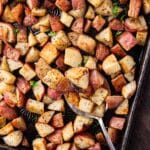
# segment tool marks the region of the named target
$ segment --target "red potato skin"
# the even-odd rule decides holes
[[[103,84],[103,78],[100,73],[96,70],[92,70],[90,74],[90,78],[89,81],[90,79],[90,84],[93,88],[94,89],[96,90],[97,89]]]
[[[0,3],[0,17],[2,14],[4,9],[4,5],[9,1],[7,0],[1,0]]]
[[[137,41],[135,37],[129,32],[126,32],[126,31],[120,35],[117,39],[118,41],[125,50],[128,51],[132,49],[137,43]]]
[[[72,143],[70,150],[79,150],[74,143],[73,145]]]
[[[21,28],[20,27],[19,32],[17,35],[17,42],[27,42],[27,32],[26,28]]]
[[[109,26],[112,30],[116,30],[116,31],[120,30],[124,30],[124,26],[121,22],[121,21],[117,19],[113,19],[110,23],[109,21]]]
[[[24,106],[26,101],[25,95],[17,88],[16,90],[17,102],[17,107],[19,107],[19,108]]]
[[[129,0],[119,0],[120,4],[126,4],[128,1]]]
[[[87,149],[90,150],[101,150],[101,148],[100,143],[96,143],[95,145]]]
[[[59,92],[54,89],[52,89],[48,88],[47,91],[47,95],[54,100],[56,100],[61,99],[62,95],[63,94]]]
[[[64,124],[62,113],[58,113],[54,115],[52,119],[51,124],[54,128],[61,128],[65,125]]]
[[[65,70],[64,57],[64,55],[62,54],[60,55],[59,56],[56,60],[56,64],[59,69],[64,70]]]
[[[109,123],[110,127],[121,130],[123,129],[125,122],[125,118],[116,117],[112,117]]]
[[[3,100],[1,103],[0,101],[0,115],[8,119],[9,120],[11,120],[17,118],[17,114],[14,108],[9,107]]]
[[[24,94],[26,94],[31,88],[31,87],[28,81],[26,80],[22,77],[21,77],[17,79],[17,83],[16,84],[19,90]]]
[[[84,8],[86,4],[85,1],[86,0],[72,0],[72,6],[74,10],[76,10]]]
[[[123,96],[107,96],[106,101],[105,99],[108,109],[113,109],[118,107],[120,103],[124,100]]]
[[[19,60],[20,54],[19,50],[15,49],[16,48],[11,47],[11,44],[10,46],[7,42],[4,46],[3,51],[3,55],[10,59],[12,59],[16,61]]]
[[[52,16],[51,14],[50,19],[50,25],[53,32],[56,32],[64,29],[64,25],[60,22],[60,17],[58,16]]]
[[[23,24],[26,26],[32,26],[32,25],[37,23],[38,21],[34,16],[28,15],[27,17],[26,15],[23,21]]]
[[[123,56],[124,58],[127,54],[126,53],[119,44],[114,45],[111,49],[111,52],[116,55],[122,58]]]
[[[99,16],[96,16],[92,23],[92,27],[96,29],[98,31],[100,31],[104,25],[106,21],[104,21],[106,20]]]
[[[90,20],[86,20],[84,28],[84,32],[88,32],[90,29],[92,25],[92,22]]]
[[[54,3],[49,1],[50,0],[44,0],[44,7],[48,9],[54,9],[56,7]]]
[[[52,143],[57,144],[55,145],[59,144],[57,145],[62,144],[63,144],[62,130],[56,130],[55,132],[46,137],[48,141],[50,141]]]
[[[48,143],[46,146],[46,150],[56,150],[57,145],[53,143]]]
[[[31,8],[29,9],[31,9],[35,8],[39,6],[39,0],[28,0],[29,2],[30,4],[31,2]]]
[[[61,9],[61,10],[66,12],[70,10],[71,6],[71,5],[70,1],[66,0],[56,0],[55,5]]]
[[[105,46],[105,45],[100,43],[100,44],[97,45],[96,52],[96,58],[101,61],[102,61],[108,56],[110,52],[109,53],[109,48]]]
[[[72,31],[79,33],[83,33],[84,21],[84,19],[82,18],[77,18],[74,22],[71,28]]]
[[[112,82],[111,80],[113,87],[114,87],[116,92],[121,92],[122,89],[124,85],[128,84],[127,83],[123,75],[121,74],[116,77],[117,78],[112,79]]]
[[[136,18],[140,15],[139,14],[142,4],[142,0],[130,0],[129,6],[128,15],[130,17]]]
[[[88,88],[83,91],[83,92],[87,97],[92,96],[93,92],[94,92],[92,86],[89,85]]]

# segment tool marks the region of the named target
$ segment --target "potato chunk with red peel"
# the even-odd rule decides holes
[[[56,149],[57,150],[69,150],[71,145],[70,143],[63,143],[65,144],[58,145]]]
[[[101,150],[101,148],[100,143],[96,143],[95,145],[87,149],[90,150]]]
[[[74,142],[77,147],[81,149],[86,149],[90,147],[95,145],[95,141],[94,140],[90,135],[86,134],[79,134],[74,137]]]
[[[69,0],[56,0],[55,5],[63,11],[67,12],[71,7],[71,4]]]
[[[80,34],[77,41],[77,46],[82,50],[88,53],[93,54],[94,52],[94,50],[96,46],[96,41],[94,39],[87,35],[81,34]]]
[[[0,22],[0,32],[1,30],[0,38],[1,40],[6,41],[10,43],[14,43],[16,40],[16,39],[13,26],[10,24],[2,22]]]
[[[110,23],[109,21],[109,26],[112,30],[116,30],[116,31],[120,30],[124,30],[124,26],[121,22],[120,20],[116,19],[112,20]]]
[[[92,23],[92,27],[96,29],[98,31],[100,31],[103,27],[106,21],[105,20],[105,19],[100,16],[96,16],[93,21]]]
[[[17,116],[17,114],[15,110],[7,105],[3,100],[0,104],[0,115],[8,119],[9,120],[15,119]]]
[[[128,84],[127,83],[123,75],[121,74],[119,75],[115,78],[111,80],[113,81],[111,81],[114,88],[115,88],[116,92],[121,92],[122,89],[124,85]]]
[[[92,23],[92,21],[90,20],[86,20],[84,28],[84,31],[85,33],[89,31],[91,27]]]
[[[46,139],[52,143],[56,144],[60,145],[58,144],[63,144],[62,130],[60,129],[57,130],[53,133],[47,136]]]
[[[150,12],[150,1],[148,0],[143,0],[143,7],[145,14],[149,14]]]
[[[4,100],[8,106],[13,107],[15,107],[17,103],[17,101],[16,94],[14,93],[9,92],[5,92],[4,95]]]
[[[130,17],[137,18],[139,14],[142,4],[142,0],[130,0],[129,6],[128,15]]]
[[[101,61],[102,61],[108,56],[110,52],[109,53],[109,48],[103,44],[102,45],[101,43],[97,45],[96,52],[96,58]]]
[[[130,51],[137,43],[136,38],[129,32],[125,32],[121,34],[117,39],[118,41],[121,45],[126,51]]]
[[[23,21],[23,24],[26,26],[31,26],[37,23],[38,21],[39,20],[35,17],[31,15],[27,15],[27,17],[26,15]]]
[[[58,31],[63,30],[64,26],[60,21],[60,20],[59,16],[54,16],[50,15],[50,25],[53,32],[57,32]]]
[[[27,0],[27,2],[26,2],[30,9],[32,10],[34,8],[38,7],[39,3],[39,1],[37,0]]]
[[[117,117],[112,117],[109,124],[110,124],[110,127],[120,130],[122,130],[124,126],[126,119],[125,118]]]
[[[63,94],[54,89],[48,88],[47,90],[47,94],[51,99],[56,100],[61,99],[62,95]]]
[[[123,96],[119,96],[116,95],[112,96],[107,96],[106,101],[105,99],[108,110],[109,109],[113,109],[119,106],[120,103],[124,100]]]
[[[52,119],[52,122],[51,123],[54,128],[61,128],[65,125],[64,124],[62,113],[58,113],[54,115]]]
[[[108,129],[108,133],[113,143],[117,143],[118,139],[118,138],[119,133],[118,135],[119,131],[116,129],[109,127]]]

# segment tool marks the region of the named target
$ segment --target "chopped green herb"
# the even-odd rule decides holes
[[[118,16],[118,15],[120,12],[120,7],[118,5],[114,4],[112,11],[114,16]]]
[[[120,21],[123,22],[124,22],[124,20],[126,16],[126,14],[124,14],[120,17]]]
[[[16,29],[15,27],[14,32],[16,35],[19,31],[19,29],[17,28]]]
[[[82,63],[81,63],[77,66],[80,67],[82,66]]]
[[[48,34],[48,36],[52,37],[56,35],[56,32],[50,31]]]
[[[87,63],[89,56],[84,56],[83,62],[85,66],[86,62]]]
[[[123,31],[117,31],[115,35],[115,37],[117,37],[122,34]]]
[[[33,88],[37,86],[38,85],[38,81],[36,81],[32,80],[31,82],[30,80],[30,84]]]

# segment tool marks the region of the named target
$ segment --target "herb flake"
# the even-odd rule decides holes
[[[36,81],[32,80],[31,82],[30,80],[30,86],[31,84],[32,88],[36,87],[38,85],[38,81]]]
[[[115,37],[117,37],[122,34],[123,31],[117,31],[115,35]]]
[[[50,31],[48,34],[48,36],[52,37],[56,35],[56,32]]]
[[[84,57],[83,61],[84,65],[86,64],[89,58],[89,56],[84,56],[83,59]]]

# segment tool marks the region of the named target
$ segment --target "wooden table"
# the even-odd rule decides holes
[[[142,92],[140,99],[141,103],[138,105],[135,117],[134,116],[134,121],[133,128],[129,142],[129,148],[126,150],[150,150],[150,66],[148,65],[147,73],[145,77],[143,85]],[[149,63],[150,65],[150,60]]]

